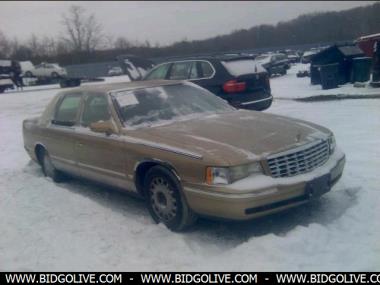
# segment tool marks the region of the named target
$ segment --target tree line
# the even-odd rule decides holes
[[[65,32],[59,36],[53,37],[32,35],[27,41],[19,42],[16,38],[11,39],[0,29],[0,58],[10,58],[18,60],[31,60],[34,64],[42,61],[51,62],[57,62],[63,65],[114,60],[117,55],[124,54],[132,54],[147,57],[179,56],[202,53],[225,52],[236,50],[277,47],[330,42],[350,41],[364,35],[380,32],[380,2],[370,5],[337,12],[322,12],[302,15],[290,21],[280,22],[275,25],[261,25],[246,29],[237,30],[225,35],[220,35],[203,40],[183,40],[167,46],[152,45],[148,39],[144,42],[133,42],[124,37],[115,38],[106,34],[94,14],[90,14],[81,6],[73,5],[62,16],[61,23]]]

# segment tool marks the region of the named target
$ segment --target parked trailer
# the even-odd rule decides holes
[[[61,88],[74,87],[80,86],[81,84],[81,78],[61,78],[59,82]]]
[[[361,37],[356,41],[357,44],[360,48],[365,54],[365,55],[369,57],[373,57],[374,55],[374,49],[376,41],[379,41],[380,43],[380,33],[376,34],[374,34]]]
[[[33,83],[34,86],[45,85],[55,84],[59,84],[61,88],[72,87],[76,87],[81,85],[82,78],[64,77],[55,78],[45,77],[37,77],[35,81]]]
[[[12,89],[15,87],[11,78],[12,70],[12,64],[11,60],[0,60],[0,93],[2,93],[7,89]]]

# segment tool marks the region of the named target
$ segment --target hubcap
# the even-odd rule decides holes
[[[156,177],[151,181],[149,189],[150,195],[150,202],[154,212],[160,219],[166,222],[170,221],[176,216],[177,210],[177,203],[174,195],[174,191],[170,187],[168,182],[164,178],[160,177]]]

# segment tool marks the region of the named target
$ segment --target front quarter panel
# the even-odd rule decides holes
[[[128,174],[135,174],[135,171],[140,164],[149,161],[156,162],[167,166],[172,169],[181,181],[196,183],[201,183],[204,181],[205,173],[205,162],[203,158],[185,154],[179,153],[175,150],[164,149],[154,142],[149,143],[149,142],[134,138],[130,136],[123,136],[122,138],[125,147],[124,151],[128,154],[127,165],[127,170]]]

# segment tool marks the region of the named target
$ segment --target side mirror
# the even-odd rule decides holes
[[[105,133],[106,135],[110,135],[114,133],[117,133],[116,127],[114,125],[111,120],[107,120],[109,121],[100,121],[92,123],[89,126],[92,131],[100,133]]]

